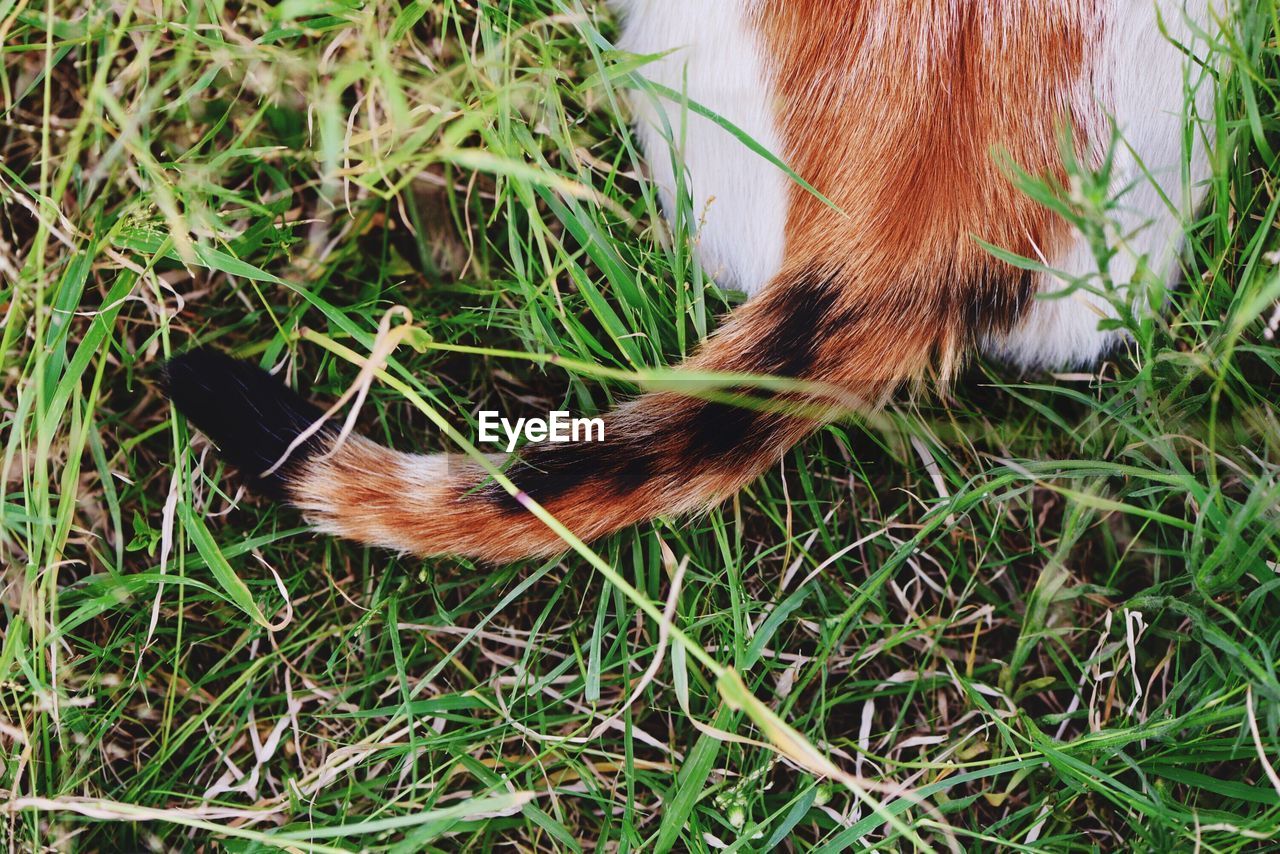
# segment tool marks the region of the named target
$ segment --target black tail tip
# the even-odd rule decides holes
[[[207,347],[199,347],[170,359],[162,368],[161,384],[166,396],[187,419],[214,442],[225,459],[239,468],[254,489],[272,497],[286,498],[286,479],[302,462],[322,449],[332,434],[326,427],[293,450],[287,462],[269,475],[262,474],[283,456],[293,441],[323,415],[322,411],[273,376],[254,365]]]

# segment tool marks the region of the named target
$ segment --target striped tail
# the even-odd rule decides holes
[[[780,276],[756,299],[740,308],[681,370],[783,376],[822,384],[838,393],[830,396],[792,391],[750,393],[749,407],[667,391],[648,393],[606,414],[603,442],[529,445],[506,471],[516,486],[586,541],[655,517],[696,512],[727,498],[776,462],[787,449],[856,398],[865,410],[876,406],[906,378],[920,375],[931,361],[949,362],[971,337],[962,312],[946,311],[946,300],[920,299],[921,289],[910,287],[863,289],[849,287],[839,272],[808,266]],[[307,440],[271,475],[262,475],[321,412],[255,366],[200,348],[169,362],[164,385],[170,398],[260,490],[300,508],[317,529],[349,539],[419,555],[452,554],[496,562],[556,554],[568,548],[560,538],[465,456],[404,454],[353,435],[334,449],[335,434],[328,428]]]

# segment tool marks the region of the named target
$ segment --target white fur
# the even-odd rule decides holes
[[[722,285],[755,294],[776,274],[783,260],[788,179],[783,172],[711,120],[684,110],[684,105],[641,91],[631,97],[637,132],[668,216],[672,215],[677,181],[673,160],[683,170],[693,204],[698,255],[705,271]],[[687,96],[729,121],[770,152],[781,152],[757,37],[747,18],[749,3],[724,0],[614,0],[622,16],[621,49],[638,54],[671,53],[643,67],[641,75]]]
[[[1158,31],[1156,11],[1158,4],[1171,37],[1203,54],[1203,46],[1193,39],[1188,19],[1207,29],[1209,0],[1109,0],[1101,69],[1094,76],[1092,97],[1101,99],[1105,113],[1114,117],[1123,139],[1114,169],[1114,192],[1133,186],[1119,197],[1121,235],[1138,234],[1119,244],[1121,250],[1109,267],[1113,282],[1121,288],[1131,281],[1143,255],[1152,270],[1167,281],[1176,277],[1184,224],[1202,198],[1209,173],[1207,154],[1202,144],[1194,145],[1189,167],[1184,175],[1184,133],[1189,105],[1184,103],[1185,80],[1196,86],[1196,112],[1207,117],[1212,104],[1213,81]],[[1023,367],[1067,367],[1095,363],[1122,339],[1117,331],[1098,331],[1099,319],[1114,315],[1111,305],[1099,297],[1080,291],[1062,299],[1038,300],[1023,323],[1008,336],[987,343],[990,353]],[[1061,256],[1048,259],[1050,266],[1073,277],[1097,272],[1098,264],[1085,241],[1081,237]],[[1061,290],[1065,283],[1045,276],[1040,292]],[[1137,311],[1158,311],[1159,307],[1138,307]],[[1152,177],[1144,177],[1143,164]]]

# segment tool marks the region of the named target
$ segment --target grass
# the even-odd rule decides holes
[[[641,374],[680,361],[731,304],[690,255],[688,206],[668,230],[618,105],[631,64],[609,48],[613,26],[603,11],[556,0],[362,4],[349,0],[0,2],[0,383],[4,637],[0,657],[0,830],[12,850],[438,850],[454,848],[824,850],[867,845],[1068,850],[1106,848],[1241,850],[1280,840],[1280,520],[1280,352],[1272,339],[1280,290],[1276,150],[1280,137],[1277,0],[1250,1],[1214,49],[1226,60],[1214,112],[1198,128],[1219,145],[1208,202],[1189,232],[1188,277],[1164,319],[1135,318],[1133,353],[1088,376],[1017,375],[980,362],[955,389],[826,429],[730,504],[692,522],[645,524],[559,561],[498,568],[408,559],[308,535],[296,514],[251,499],[157,394],[156,367],[167,354],[207,342],[278,368],[316,399],[333,400],[350,386],[388,308],[407,306],[424,347],[400,347],[360,413],[361,429],[398,447],[447,448],[432,413],[472,437],[477,410],[598,412],[636,392]],[[1080,224],[1101,230],[1109,208],[1097,182],[1081,175]],[[823,756],[870,788],[869,799],[813,772]],[[803,736],[783,759],[781,719]]]

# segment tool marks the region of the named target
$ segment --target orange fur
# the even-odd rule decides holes
[[[287,494],[323,531],[419,554],[454,553],[497,561],[562,552],[564,543],[520,503],[531,496],[586,541],[654,516],[696,511],[740,489],[822,422],[848,408],[874,409],[903,383],[934,370],[945,378],[979,336],[1011,326],[1023,315],[1034,289],[1035,279],[990,257],[975,237],[1024,255],[1051,254],[1069,237],[1066,225],[1017,191],[996,160],[999,151],[1031,173],[1063,176],[1054,128],[1073,127],[1082,153],[1088,128],[1098,122],[1088,72],[1102,29],[1092,2],[1022,3],[1011,0],[865,0],[837,5],[813,0],[768,0],[753,18],[763,46],[785,160],[839,210],[797,185],[790,189],[783,268],[758,297],[739,309],[684,367],[685,371],[773,374],[824,384],[831,390],[750,395],[776,410],[764,413],[667,391],[645,395],[608,414],[603,444],[528,447],[509,474],[525,494],[514,502],[464,459],[405,455],[357,438],[302,463],[289,478]]]
[[[996,158],[1001,154],[1031,173],[1065,178],[1055,129],[1073,128],[1078,148],[1085,147],[1085,131],[1101,122],[1088,73],[1101,40],[1101,14],[1094,4],[1077,0],[1032,4],[1014,0],[870,0],[832,5],[814,0],[771,0],[761,8],[758,24],[766,40],[789,165],[840,209],[838,213],[799,185],[791,187],[786,253],[790,264],[833,258],[849,273],[844,298],[851,303],[878,303],[885,315],[876,327],[887,348],[909,336],[925,349],[936,349],[944,367],[951,366],[967,339],[986,330],[956,327],[979,312],[964,311],[965,306],[982,307],[980,322],[1006,326],[1018,318],[1028,296],[1017,272],[995,261],[972,239],[976,237],[1024,256],[1049,256],[1070,237],[1067,225],[1016,189]]]

